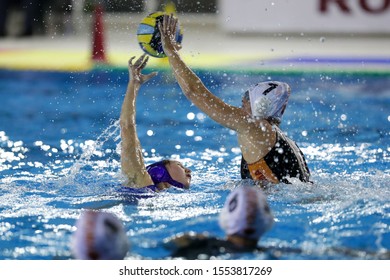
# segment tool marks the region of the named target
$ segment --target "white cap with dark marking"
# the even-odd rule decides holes
[[[287,105],[290,93],[290,88],[288,84],[282,82],[274,81],[265,82],[259,83],[251,87],[247,90],[246,94],[249,99],[253,116],[266,119],[272,117],[280,122],[285,109]]]
[[[274,222],[274,218],[268,204],[265,196],[259,188],[255,186],[241,186],[236,188],[228,195],[223,208],[220,214],[219,221],[221,227],[227,235],[236,235],[253,240],[257,240],[266,232],[271,228]]]
[[[88,210],[81,214],[80,218],[76,223],[77,228],[72,237],[71,249],[73,254],[76,259],[87,260],[117,260],[124,259],[130,247],[123,225],[117,217],[111,213]]]

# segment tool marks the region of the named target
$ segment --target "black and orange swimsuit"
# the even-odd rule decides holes
[[[265,157],[253,163],[249,164],[242,157],[241,166],[241,179],[265,180],[273,183],[277,183],[281,182],[286,183],[290,183],[287,178],[292,177],[298,178],[303,182],[309,182],[310,173],[303,154],[295,142],[290,139],[281,132],[280,129],[276,128],[277,140],[274,147],[271,150]]]

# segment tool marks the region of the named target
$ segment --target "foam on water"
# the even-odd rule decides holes
[[[138,107],[141,113],[138,128],[147,164],[166,157],[178,159],[193,172],[193,185],[189,191],[175,189],[143,199],[126,199],[118,195],[117,189],[123,180],[120,170],[120,144],[118,115],[102,118],[104,110],[118,109],[122,96],[113,98],[110,94],[114,89],[104,87],[99,79],[99,87],[90,89],[99,96],[101,105],[81,111],[83,124],[78,127],[79,119],[70,123],[66,117],[57,118],[48,112],[48,120],[56,119],[54,129],[46,121],[34,126],[43,127],[44,133],[30,133],[29,118],[23,111],[17,118],[12,112],[9,99],[5,99],[7,113],[1,113],[6,125],[0,131],[0,259],[71,259],[69,239],[75,229],[74,224],[84,208],[100,209],[114,213],[123,221],[132,246],[127,258],[155,259],[169,257],[169,251],[163,244],[165,239],[183,232],[206,232],[223,238],[224,234],[218,225],[218,214],[230,190],[240,184],[239,167],[241,157],[234,133],[214,123],[181,97],[175,97],[176,92],[168,82],[162,86],[169,94],[161,96],[159,89],[155,89],[154,101],[141,94]],[[390,242],[389,128],[388,113],[390,94],[383,89],[373,98],[367,95],[368,85],[389,84],[388,78],[361,82],[349,87],[345,78],[341,88],[334,77],[330,79],[310,80],[311,89],[299,88],[293,93],[281,126],[299,144],[307,158],[313,177],[313,185],[295,181],[290,185],[281,184],[265,191],[275,217],[274,227],[262,237],[260,245],[269,249],[264,252],[218,256],[224,259],[376,259],[389,258]],[[260,78],[247,75],[234,75],[226,86],[211,74],[212,88],[220,86],[224,97],[229,102],[238,104],[241,97],[238,82],[247,83]],[[81,86],[77,98],[65,92],[63,99],[81,99],[88,103],[90,96],[77,76],[73,87]],[[37,103],[51,110],[53,105],[43,104],[49,97],[36,92]],[[123,92],[126,81],[122,81],[121,86],[115,85],[115,91]],[[13,98],[23,100],[23,95],[18,92]],[[66,102],[65,110],[71,115],[70,106]],[[327,85],[327,91],[314,90]],[[159,111],[160,102],[168,105]],[[93,85],[95,77],[87,80]],[[309,82],[305,76],[303,86]],[[105,95],[97,91],[102,87]],[[49,87],[54,87],[52,80]]]
[[[116,195],[115,189],[120,183],[121,179],[119,162],[102,152],[106,149],[104,140],[108,136],[116,138],[118,124],[115,122],[110,130],[104,131],[97,141],[86,148],[78,159],[72,162],[47,165],[35,163],[30,171],[17,172],[17,176],[2,178],[0,202],[2,220],[0,230],[2,234],[1,243],[11,244],[21,237],[23,241],[14,249],[6,245],[2,254],[3,258],[70,258],[67,241],[74,228],[74,223],[83,208],[108,209],[124,221],[130,239],[133,245],[129,257],[159,258],[168,256],[169,252],[162,247],[162,240],[178,233],[191,230],[197,232],[207,231],[223,238],[223,233],[217,225],[217,217],[228,192],[239,184],[238,178],[226,181],[227,175],[238,172],[236,153],[207,150],[201,153],[180,159],[193,169],[194,178],[193,186],[189,192],[174,190],[145,199],[126,201]],[[276,220],[275,227],[262,239],[262,246],[275,247],[280,251],[259,254],[244,254],[238,258],[273,258],[275,253],[280,258],[347,258],[381,258],[381,252],[387,252],[389,247],[390,201],[389,172],[376,170],[332,172],[318,169],[312,170],[314,185],[294,181],[291,185],[281,184],[266,191],[270,205],[275,214]],[[335,161],[334,166],[344,155],[355,154],[354,158],[364,155],[368,161],[378,154],[367,147],[335,147],[331,144],[316,148],[310,147],[304,148],[304,152],[322,161]],[[287,253],[287,248],[300,248],[301,253]],[[236,256],[226,255],[221,258],[237,258]],[[59,239],[63,240],[59,244],[55,243]],[[51,248],[55,244],[56,250]],[[348,249],[345,253],[342,248]],[[360,241],[355,243],[357,237]]]

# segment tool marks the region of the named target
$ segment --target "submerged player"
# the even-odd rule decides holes
[[[177,236],[164,242],[164,246],[173,251],[171,257],[176,258],[197,259],[199,255],[217,256],[223,253],[234,253],[251,252],[259,249],[257,246],[261,236],[271,228],[274,222],[274,219],[263,192],[257,187],[244,185],[236,188],[227,196],[224,206],[219,217],[220,226],[226,232],[226,239],[221,239],[198,234],[199,235],[188,234]],[[87,210],[80,217],[76,223],[76,230],[72,236],[71,248],[73,256],[77,259],[88,259],[92,260],[123,259],[126,255],[130,247],[123,225],[116,216],[107,212]]]
[[[258,243],[261,236],[272,226],[273,220],[272,214],[267,209],[267,204],[264,204],[264,194],[255,194],[250,191],[243,190],[239,187],[228,196],[223,210],[220,215],[220,223],[226,233],[227,237],[222,239],[199,234],[191,234],[179,235],[165,242],[165,246],[173,251],[171,257],[187,259],[211,258],[219,255],[235,253],[266,253],[270,259],[278,259],[287,254],[305,254],[314,255],[310,247],[308,253],[298,248],[291,248],[278,245],[274,246],[261,247]],[[77,230],[72,233],[70,246],[73,258],[81,260],[120,260],[125,258],[129,251],[130,245],[123,224],[114,214],[101,211],[85,210],[75,224]],[[336,255],[340,254],[360,259],[388,260],[390,256],[390,251],[373,252],[348,248],[329,247],[319,251],[320,258],[326,255]],[[258,189],[251,188],[259,193]],[[254,202],[258,199],[258,203]]]
[[[228,195],[219,217],[219,224],[226,234],[226,238],[222,239],[202,234],[195,234],[191,233],[177,236],[165,242],[165,246],[169,249],[173,251],[171,257],[176,258],[194,259],[203,258],[208,258],[222,254],[233,253],[253,252],[264,249],[258,247],[258,243],[262,235],[269,230],[270,230],[274,222],[274,218],[265,196],[259,188],[252,186],[243,185],[236,188]]]
[[[174,36],[177,25],[177,19],[166,15],[159,27],[164,51],[168,58],[176,79],[187,98],[216,122],[237,132],[238,140],[243,157],[241,169],[242,178],[249,178],[266,183],[289,183],[288,178],[295,177],[304,182],[309,182],[310,173],[303,155],[298,146],[281,131],[278,126],[286,105],[290,92],[290,88],[287,84],[279,82],[270,82],[260,83],[252,87],[247,91],[242,100],[242,107],[235,107],[227,104],[210,92],[195,73],[184,63],[179,54],[180,47],[176,42]]]
[[[155,163],[146,167],[144,163],[144,159],[142,154],[142,150],[136,129],[136,98],[142,84],[157,75],[155,71],[146,75],[141,73],[147,63],[148,59],[147,55],[143,55],[133,63],[134,57],[129,60],[129,82],[127,88],[126,95],[123,102],[121,111],[120,120],[122,146],[121,151],[121,164],[122,172],[127,178],[126,186],[133,188],[139,188],[146,191],[158,192],[173,186],[184,189],[188,189],[191,181],[191,171],[183,166],[180,162],[172,160],[166,160]]]

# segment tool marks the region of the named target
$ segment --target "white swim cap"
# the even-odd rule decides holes
[[[71,250],[76,259],[87,260],[119,260],[125,258],[130,246],[122,224],[116,216],[110,213],[88,210],[82,214],[76,224],[77,229],[73,235]]]
[[[280,122],[285,109],[287,105],[290,93],[290,88],[288,84],[276,81],[265,82],[259,83],[255,85],[248,89],[247,93],[249,93],[249,100],[251,105],[252,115],[258,117],[263,118],[267,118],[272,117]]]
[[[267,231],[272,227],[274,220],[273,214],[272,214],[264,194],[258,187],[252,186],[240,186],[233,190],[228,196],[219,217],[219,223],[221,227],[227,235],[238,235],[253,240],[257,240]]]

